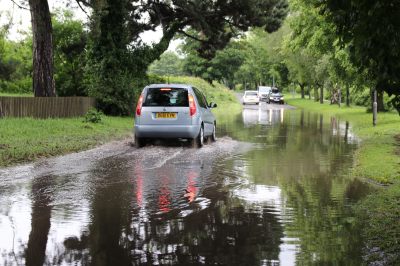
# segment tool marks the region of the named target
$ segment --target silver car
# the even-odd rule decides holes
[[[210,109],[217,107],[215,103],[208,104],[204,94],[198,89],[190,85],[180,84],[152,84],[144,88],[137,104],[134,130],[135,144],[138,148],[144,146],[146,138],[164,138],[189,139],[193,146],[201,147],[204,143],[205,138],[209,138],[212,142],[216,140],[216,120]]]

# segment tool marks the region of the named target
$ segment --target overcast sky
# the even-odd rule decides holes
[[[20,8],[10,0],[0,0],[0,10],[1,14],[0,19],[0,24],[3,25],[8,22],[10,16],[13,22],[13,26],[10,31],[8,38],[14,40],[18,40],[23,36],[18,32],[25,31],[31,27],[30,12],[26,10]],[[78,6],[75,1],[55,0],[48,0],[50,9],[51,12],[58,8],[67,8],[67,3],[69,3],[68,8],[74,10],[75,17],[85,22],[87,21],[87,16]],[[148,44],[159,41],[162,35],[161,30],[154,32],[150,31],[143,34],[141,36],[144,42]],[[175,51],[177,46],[179,42],[173,41],[170,45],[169,50]],[[27,0],[13,0],[17,3],[25,3],[24,7],[29,5]]]

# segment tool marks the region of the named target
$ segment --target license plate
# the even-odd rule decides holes
[[[156,113],[156,118],[167,119],[172,119],[177,117],[177,113],[162,112],[160,113]]]

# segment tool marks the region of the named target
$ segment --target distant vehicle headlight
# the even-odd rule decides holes
[[[284,100],[284,97],[282,95],[281,100]]]
[[[274,99],[271,95],[270,98],[272,101]]]

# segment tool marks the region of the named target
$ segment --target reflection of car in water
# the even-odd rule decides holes
[[[272,124],[283,123],[284,110],[283,108],[281,109],[270,109],[266,110],[260,109],[244,109],[242,113],[243,121],[244,125],[247,126],[258,125],[256,124],[265,125],[270,125]]]

